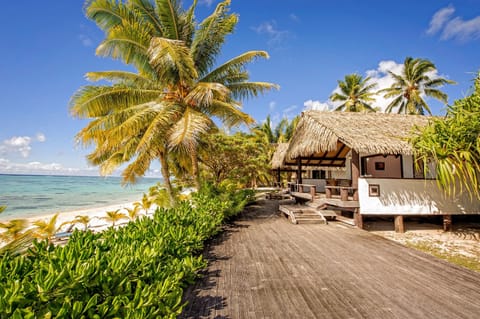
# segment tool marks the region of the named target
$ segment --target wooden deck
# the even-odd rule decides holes
[[[189,302],[180,318],[382,318],[478,318],[480,311],[480,274],[461,268],[363,231],[334,223],[327,225],[293,225],[277,212],[276,201],[260,201],[261,206],[249,206],[238,220],[212,241],[206,253],[210,265],[200,280],[186,291],[185,300]]]

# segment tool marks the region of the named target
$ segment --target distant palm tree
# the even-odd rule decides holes
[[[114,211],[108,211],[106,212],[106,216],[101,219],[103,219],[107,221],[112,223],[112,227],[115,227],[116,224],[119,220],[124,219],[128,219],[128,216],[125,214],[120,212],[120,209],[118,209]]]
[[[446,104],[449,96],[436,88],[446,84],[455,84],[455,82],[441,77],[432,78],[427,74],[436,71],[435,65],[430,61],[426,59],[407,57],[404,62],[401,74],[396,74],[390,71],[389,74],[393,77],[395,81],[390,87],[379,91],[385,93],[384,98],[393,98],[393,100],[386,108],[385,112],[392,112],[394,108],[398,108],[397,113],[412,114],[418,114],[422,115],[426,112],[431,115],[431,110],[422,96],[432,97]]]
[[[377,85],[376,83],[368,83],[371,78],[369,77],[363,78],[360,74],[352,74],[346,75],[343,81],[339,80],[338,85],[340,89],[340,93],[333,93],[330,97],[331,101],[340,101],[343,103],[335,109],[335,111],[362,112],[360,111],[375,112],[375,109],[368,103],[375,101],[374,94],[372,91]]]
[[[14,240],[18,238],[28,227],[28,223],[26,219],[14,219],[6,222],[1,222],[0,225],[0,229],[2,229],[5,231],[0,234],[3,240],[9,240],[13,239]]]
[[[131,221],[133,221],[138,218],[141,214],[140,213],[140,207],[136,205],[135,204],[132,208],[126,207],[125,210],[126,210]]]
[[[57,213],[48,220],[47,221],[43,220],[37,220],[32,224],[35,226],[34,231],[34,236],[38,238],[45,239],[46,239],[50,242],[53,237],[57,232],[59,228],[56,224],[57,223],[58,213]]]
[[[85,215],[77,215],[79,216],[75,216],[73,223],[78,223],[83,225],[84,227],[84,231],[87,231],[88,229],[89,224],[91,220],[91,218],[89,216]]]

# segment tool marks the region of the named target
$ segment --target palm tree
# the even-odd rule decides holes
[[[38,238],[45,239],[47,239],[50,243],[52,238],[58,230],[60,228],[56,225],[58,214],[59,213],[57,213],[48,220],[37,220],[32,224],[35,226],[34,231],[34,236]]]
[[[128,219],[128,216],[121,212],[120,213],[120,209],[118,209],[114,211],[108,211],[106,212],[106,216],[101,219],[103,219],[107,221],[112,223],[112,227],[115,227],[116,222],[117,222],[122,219]]]
[[[91,220],[91,218],[89,216],[85,215],[77,215],[74,220],[73,223],[78,223],[83,225],[84,227],[84,231],[87,231],[88,229],[89,224]]]
[[[119,71],[93,72],[86,74],[90,80],[110,80],[112,85],[82,87],[73,97],[70,104],[71,111],[74,116],[93,120],[77,136],[80,142],[87,144],[95,144],[96,148],[88,158],[94,165],[100,165],[103,174],[107,174],[123,163],[130,162],[123,174],[124,181],[133,182],[145,173],[153,160],[159,159],[162,167],[162,175],[171,198],[174,203],[173,191],[169,180],[168,157],[171,152],[189,154],[192,163],[191,172],[198,188],[199,182],[197,151],[199,139],[215,125],[213,117],[220,119],[227,126],[253,123],[253,118],[241,111],[239,99],[256,96],[277,86],[273,84],[262,82],[249,82],[245,65],[258,58],[268,58],[265,51],[250,51],[240,55],[215,68],[214,64],[227,35],[231,33],[238,20],[236,15],[228,13],[229,0],[221,2],[210,16],[198,24],[194,19],[196,0],[188,10],[183,10],[175,0],[159,0],[154,3],[145,0],[113,1],[92,0],[88,2],[86,13],[106,34],[105,39],[97,49],[97,54],[118,59],[137,68],[137,73]]]
[[[431,110],[422,96],[432,97],[446,104],[447,104],[448,95],[437,89],[440,86],[447,84],[455,84],[455,82],[441,77],[437,77],[431,78],[428,73],[436,71],[435,65],[430,61],[426,59],[407,57],[404,62],[403,69],[400,75],[389,71],[389,74],[393,77],[395,81],[390,87],[379,91],[385,93],[384,98],[393,98],[392,102],[386,108],[385,112],[392,112],[394,108],[398,108],[397,113],[412,114],[418,114],[422,115],[426,112],[431,115]]]
[[[141,214],[140,213],[140,207],[138,205],[134,205],[134,206],[130,208],[128,207],[125,208],[131,221],[133,221],[138,218]]]
[[[6,222],[0,222],[0,229],[1,229],[5,230],[0,234],[3,240],[11,240],[9,239],[15,240],[19,238],[22,234],[28,227],[28,223],[26,219],[14,219]]]
[[[376,83],[368,83],[371,78],[369,77],[363,78],[360,74],[352,74],[346,75],[343,81],[339,80],[338,85],[340,89],[340,93],[333,93],[330,97],[331,101],[340,101],[343,103],[335,109],[335,111],[362,112],[360,111],[375,112],[375,109],[368,103],[375,101],[374,94],[372,91],[377,85]]]

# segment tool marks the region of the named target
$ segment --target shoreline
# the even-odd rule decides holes
[[[99,207],[89,208],[82,208],[58,213],[56,225],[58,227],[57,234],[65,232],[70,228],[72,232],[75,229],[83,229],[84,226],[79,223],[75,224],[66,224],[61,227],[62,223],[66,223],[75,220],[76,216],[88,216],[90,220],[87,228],[93,231],[101,231],[111,226],[111,224],[103,219],[108,211],[122,210],[123,213],[127,214],[126,208],[133,208],[136,201],[132,201],[124,203],[114,204]],[[7,216],[13,218],[2,219],[2,222],[7,222],[14,219],[24,219],[30,224],[29,229],[33,224],[34,222],[39,220],[48,221],[57,213],[48,213],[32,217],[21,217]],[[147,215],[153,213],[157,207],[154,203],[151,208],[146,212],[142,209],[140,211],[140,215]],[[117,226],[130,221],[130,219],[122,219],[118,222]]]

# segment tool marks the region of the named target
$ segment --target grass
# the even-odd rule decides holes
[[[456,265],[467,268],[476,272],[480,272],[480,263],[478,257],[471,257],[461,254],[453,252],[448,252],[443,249],[439,247],[434,243],[421,241],[417,242],[407,241],[406,246],[416,249],[434,256]]]

